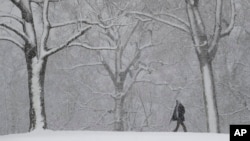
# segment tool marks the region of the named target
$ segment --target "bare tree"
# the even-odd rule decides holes
[[[22,50],[25,56],[27,66],[28,76],[28,85],[30,104],[30,109],[29,113],[30,121],[30,125],[29,130],[31,131],[35,129],[46,129],[47,127],[44,100],[44,86],[46,66],[48,58],[52,55],[67,47],[78,46],[89,49],[112,49],[110,48],[91,48],[87,46],[80,43],[74,43],[74,41],[91,29],[91,25],[103,26],[101,24],[94,22],[89,22],[85,19],[78,21],[88,26],[86,26],[80,30],[77,34],[73,35],[60,46],[48,48],[48,40],[51,30],[63,27],[68,25],[72,25],[78,23],[75,21],[67,21],[63,23],[51,24],[49,20],[49,6],[50,2],[55,2],[58,0],[11,0],[12,3],[19,9],[21,13],[21,17],[9,14],[1,14],[0,18],[10,18],[16,21],[22,26],[22,30],[18,30],[15,26],[10,26],[4,23],[5,22],[0,22],[0,27],[12,32],[19,37],[22,41],[15,39],[15,36],[11,37],[5,37],[1,36],[0,40],[5,40],[15,44],[18,48]],[[31,4],[36,3],[43,7],[42,16],[43,27],[42,28],[42,35],[40,39],[37,38],[38,30],[36,27],[34,20],[34,13]],[[40,42],[37,41],[40,40]]]
[[[141,21],[135,18],[128,17],[128,16],[124,14],[128,11],[131,5],[131,1],[124,4],[124,2],[115,2],[111,0],[102,0],[102,6],[93,6],[98,4],[93,4],[87,1],[89,5],[96,14],[95,18],[99,20],[103,25],[107,25],[111,23],[110,27],[106,26],[98,31],[99,33],[95,40],[93,42],[94,45],[98,39],[99,44],[105,45],[112,48],[116,48],[115,50],[109,51],[97,51],[99,58],[100,62],[88,65],[80,65],[83,66],[96,66],[101,64],[108,74],[112,83],[114,87],[114,92],[108,95],[112,97],[114,101],[114,109],[109,112],[114,114],[114,121],[112,122],[115,131],[124,131],[124,115],[125,117],[124,104],[125,100],[128,94],[132,88],[134,83],[137,83],[138,78],[144,73],[150,73],[151,69],[149,64],[140,60],[142,55],[143,51],[156,46],[160,43],[152,43],[152,29],[148,28],[145,23],[149,20]]]
[[[212,61],[213,61],[218,49],[220,39],[230,34],[234,26],[235,22],[235,7],[234,0],[231,0],[231,8],[232,6],[231,15],[231,19],[226,29],[222,31],[222,14],[223,0],[216,0],[215,10],[214,31],[212,37],[207,33],[204,21],[204,17],[201,16],[199,5],[199,0],[185,0],[186,10],[187,15],[188,19],[188,22],[184,20],[177,16],[170,13],[150,14],[139,12],[130,12],[130,14],[135,14],[141,17],[145,17],[148,19],[152,19],[170,26],[174,28],[178,29],[186,33],[191,36],[194,46],[197,55],[199,60],[200,65],[200,69],[202,77],[203,91],[204,96],[205,110],[207,117],[207,128],[208,132],[220,132],[219,125],[219,120],[215,89],[214,79],[212,65]],[[171,18],[173,20],[167,20],[161,17],[163,16]]]

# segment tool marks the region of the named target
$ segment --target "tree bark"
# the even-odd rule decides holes
[[[123,107],[125,98],[124,99],[124,95],[123,97],[115,99],[115,106],[114,113],[115,111],[114,116],[114,121],[115,119],[114,126],[114,131],[124,131],[124,124],[123,119],[124,111]]]
[[[123,95],[124,83],[125,78],[123,79],[124,76],[120,75],[123,73],[118,73],[117,81],[115,84],[116,93],[116,97],[114,97],[115,102],[114,115],[114,131],[124,131],[124,124],[123,119],[124,111],[123,107],[125,98],[125,95]]]
[[[206,117],[207,131],[209,132],[218,133],[220,132],[219,125],[219,117],[217,104],[217,100],[215,90],[214,78],[213,73],[212,66],[212,62],[213,61],[209,60],[209,56],[205,57],[202,57],[199,55],[200,68],[202,77],[203,90],[203,94],[205,107]]]
[[[196,3],[192,3],[192,1],[188,0],[187,2],[186,0],[187,12],[191,30],[191,35],[195,49],[197,55],[199,60],[202,79],[203,91],[203,96],[204,100],[206,117],[207,131],[209,132],[218,133],[220,132],[219,127],[219,120],[217,102],[215,90],[214,79],[212,67],[212,61],[214,58],[212,54],[209,51],[210,46],[209,46],[204,23],[201,17],[198,7],[198,1],[193,1]],[[219,39],[215,41],[218,43]]]
[[[36,57],[29,58],[31,57],[26,56],[26,60],[28,73],[28,88],[29,92],[30,108],[29,112],[30,122],[29,131],[46,129],[47,127],[46,116],[45,112],[44,93],[44,87],[45,73],[47,61],[47,58],[41,59],[38,60]]]

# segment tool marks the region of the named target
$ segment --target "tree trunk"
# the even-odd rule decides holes
[[[114,113],[115,111],[114,116],[114,121],[115,119],[114,126],[114,130],[117,131],[124,131],[124,127],[123,118],[124,112],[123,108],[125,97],[123,96],[120,98],[115,99],[115,106]]]
[[[30,57],[26,56],[27,67],[28,73],[28,88],[29,92],[30,108],[29,112],[30,124],[29,131],[38,130],[42,130],[47,128],[46,116],[45,112],[44,97],[44,88],[45,72],[46,68],[47,58],[41,59],[39,60],[35,57]]]
[[[217,133],[219,133],[220,132],[219,127],[219,119],[218,112],[217,101],[215,92],[215,88],[213,72],[212,67],[212,62],[213,61],[209,60],[209,56],[202,56],[204,57],[199,56],[200,67],[201,71],[203,88],[203,94],[205,106],[205,110],[207,119],[206,120],[207,128],[208,132]]]

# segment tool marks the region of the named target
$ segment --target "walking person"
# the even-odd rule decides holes
[[[180,124],[183,128],[184,132],[187,132],[187,129],[184,123],[185,119],[184,115],[185,113],[185,108],[177,99],[176,101],[176,105],[172,116],[171,121],[177,121],[177,123],[176,127],[173,131],[173,132],[177,132],[179,128]]]

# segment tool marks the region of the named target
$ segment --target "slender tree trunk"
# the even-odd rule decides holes
[[[190,25],[192,39],[195,46],[196,53],[198,57],[199,60],[202,79],[203,89],[203,93],[205,108],[206,117],[207,131],[216,133],[220,132],[219,129],[219,123],[218,110],[216,98],[214,80],[212,66],[212,61],[213,59],[210,52],[209,51],[210,46],[209,46],[205,28],[205,25],[200,14],[198,6],[199,1],[197,0],[193,1],[189,0],[186,0],[186,6],[189,21]],[[217,42],[218,44],[218,39]]]
[[[207,119],[206,120],[207,128],[208,132],[220,133],[219,126],[219,119],[218,112],[217,101],[216,97],[214,79],[212,66],[212,62],[213,61],[209,60],[209,56],[204,56],[198,55],[199,57],[200,67],[202,78],[203,89],[203,93],[205,108],[206,115]]]
[[[124,111],[123,107],[125,98],[124,99],[124,95],[122,98],[119,98],[115,99],[115,106],[114,113],[115,111],[114,116],[115,121],[114,126],[114,130],[117,131],[124,131],[124,124],[123,119]]]
[[[29,129],[30,131],[37,130],[42,130],[47,128],[46,116],[45,112],[44,97],[44,88],[45,72],[46,68],[47,58],[41,59],[39,60],[35,57],[30,57],[26,56],[27,67],[28,73],[28,88],[29,92],[30,108],[29,113],[30,121],[30,125]]]
[[[114,121],[115,119],[114,126],[114,131],[124,131],[124,124],[123,120],[124,112],[123,106],[124,106],[125,95],[123,95],[124,83],[124,81],[122,80],[126,80],[125,79],[121,80],[121,76],[120,74],[118,78],[119,82],[115,83],[116,89],[116,96],[118,97],[114,98],[115,102],[114,115]]]

